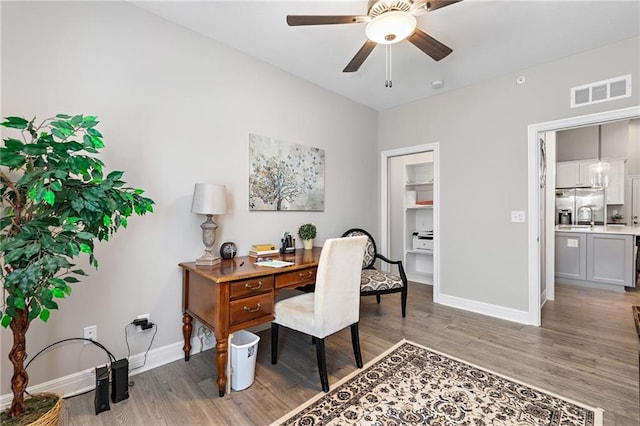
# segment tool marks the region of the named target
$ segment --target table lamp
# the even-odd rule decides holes
[[[192,202],[191,213],[206,215],[207,219],[201,225],[202,233],[202,239],[205,247],[205,251],[204,255],[196,260],[196,265],[208,266],[212,266],[220,263],[221,259],[213,253],[213,247],[215,242],[217,225],[213,220],[213,214],[226,214],[226,190],[224,185],[202,183],[195,184]]]

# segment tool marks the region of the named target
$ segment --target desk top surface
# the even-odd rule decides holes
[[[294,265],[277,268],[262,266],[255,263],[255,259],[248,256],[236,257],[232,259],[222,260],[220,264],[213,266],[196,266],[194,262],[183,262],[178,265],[182,268],[202,276],[217,283],[221,283],[262,276],[287,272],[310,267],[317,266],[321,251],[321,247],[315,247],[311,250],[297,249],[295,253],[289,254],[282,254],[277,257],[273,257],[274,260],[278,260],[294,262]]]

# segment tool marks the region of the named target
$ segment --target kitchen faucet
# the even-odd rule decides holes
[[[578,219],[580,216],[580,211],[583,209],[588,209],[589,211],[589,223],[592,228],[594,225],[593,211],[592,207],[588,206],[582,206],[578,209],[577,216],[577,220],[580,220]]]

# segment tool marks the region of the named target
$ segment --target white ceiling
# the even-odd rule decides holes
[[[418,16],[418,27],[453,49],[453,53],[439,62],[434,61],[406,40],[392,46],[392,88],[385,88],[385,47],[378,45],[356,73],[342,73],[343,69],[366,40],[364,24],[350,24],[289,27],[286,23],[287,14],[366,15],[369,5],[367,1],[202,1],[153,1],[133,2],[138,6],[313,83],[377,110],[382,110],[457,88],[637,36],[640,32],[640,0],[601,1],[567,0],[562,1],[520,0],[499,1],[491,0],[467,0]],[[431,86],[432,80],[443,80],[446,85],[435,91]]]

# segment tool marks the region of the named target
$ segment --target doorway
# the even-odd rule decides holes
[[[601,124],[614,121],[640,118],[640,106],[626,108],[530,125],[528,129],[528,199],[529,203],[528,246],[528,287],[529,291],[528,322],[532,325],[541,326],[541,310],[544,299],[542,295],[542,287],[545,282],[550,285],[549,271],[553,264],[549,255],[554,253],[553,245],[555,240],[554,221],[550,221],[548,212],[550,208],[548,200],[544,195],[548,193],[547,188],[555,188],[555,167],[549,167],[548,159],[541,154],[540,141],[545,139],[545,133],[558,131],[576,127]],[[542,198],[546,199],[547,208],[542,210]],[[546,275],[542,270],[541,265],[546,263]],[[547,143],[546,153],[550,152],[551,148]]]
[[[401,210],[404,211],[404,197],[398,198],[398,192],[405,194],[404,183],[400,183],[401,191],[394,186],[399,184],[392,179],[398,172],[393,170],[402,159],[417,158],[422,154],[429,154],[433,162],[433,182],[432,191],[433,198],[432,221],[433,229],[432,272],[433,301],[438,304],[439,296],[439,266],[440,262],[439,239],[439,214],[440,210],[439,195],[439,143],[432,143],[381,152],[381,159],[380,168],[381,172],[380,223],[380,236],[379,249],[381,253],[388,255],[392,253],[406,265],[407,248],[406,233],[404,226],[400,227],[392,214],[392,209],[397,209],[401,204]]]

